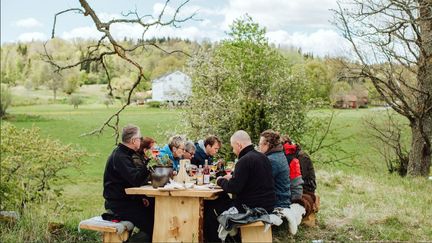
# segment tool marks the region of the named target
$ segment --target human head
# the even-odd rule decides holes
[[[282,144],[289,143],[287,144],[292,144],[292,141],[288,135],[282,135],[281,138],[281,142]]]
[[[262,153],[265,153],[278,146],[282,144],[281,143],[280,134],[270,129],[268,130],[266,130],[260,134],[259,149]]]
[[[142,145],[143,149],[148,150],[153,148],[153,147],[156,142],[153,138],[149,137],[143,137],[142,141]]]
[[[168,145],[170,149],[173,154],[174,158],[182,158],[183,155],[185,150],[185,141],[183,137],[179,135],[174,135],[176,136],[171,137],[168,142]]]
[[[142,137],[141,141],[141,145],[139,151],[139,152],[144,153],[148,150],[152,149],[156,141],[152,138],[148,137]]]
[[[136,151],[138,151],[140,147],[141,143],[141,133],[139,127],[138,127],[134,125],[130,124],[128,125],[127,125],[123,128],[121,138],[122,136],[122,143],[128,147]]]
[[[187,141],[185,144],[185,151],[183,155],[183,159],[187,159],[191,160],[194,156],[196,148],[195,147],[194,143],[191,141]]]
[[[230,141],[231,145],[233,149],[234,154],[238,157],[241,151],[244,148],[252,144],[251,139],[247,132],[246,132],[243,130],[238,130],[231,136]]]
[[[209,136],[204,140],[205,153],[210,156],[214,156],[217,153],[221,146],[221,142],[219,138],[213,135]]]

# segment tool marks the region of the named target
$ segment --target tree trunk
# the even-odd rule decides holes
[[[431,148],[427,144],[421,131],[417,121],[415,124],[411,124],[412,138],[411,149],[409,157],[408,170],[407,174],[411,176],[428,176],[430,172],[431,160]],[[429,127],[423,126],[424,130],[429,134],[429,142],[430,140],[432,128],[431,130],[432,125],[429,121]]]
[[[53,98],[55,102],[56,100],[56,93],[57,89],[55,87],[53,90]]]
[[[412,137],[412,141],[409,161],[408,166],[408,175],[415,176],[428,176],[430,171],[431,161],[432,120],[432,99],[430,96],[432,92],[432,21],[429,19],[432,13],[432,9],[430,8],[431,0],[419,0],[419,13],[420,17],[419,26],[421,31],[419,40],[418,41],[421,47],[419,55],[418,64],[417,82],[419,90],[425,92],[419,94],[417,101],[417,115],[414,120],[411,121]]]

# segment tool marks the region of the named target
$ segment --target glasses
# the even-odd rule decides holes
[[[187,153],[191,155],[192,156],[196,153],[194,152],[190,152],[185,150],[185,153]]]

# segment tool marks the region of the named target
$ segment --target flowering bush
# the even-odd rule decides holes
[[[41,202],[50,196],[60,196],[62,190],[53,186],[53,183],[67,177],[65,174],[60,172],[68,168],[79,168],[83,162],[82,158],[87,154],[71,145],[64,145],[58,140],[41,137],[39,129],[35,128],[27,129],[24,128],[20,129],[4,121],[1,128],[1,141],[0,145],[1,157],[1,174],[2,182],[0,185],[0,190],[1,210],[7,209],[24,208],[28,203],[35,202]]]

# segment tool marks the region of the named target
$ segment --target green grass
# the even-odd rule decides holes
[[[288,230],[282,227],[275,230],[274,238],[282,242],[289,241],[331,240],[340,241],[432,241],[432,195],[432,181],[420,178],[404,178],[388,174],[385,165],[373,150],[371,141],[367,136],[362,121],[365,117],[382,115],[382,111],[367,109],[363,110],[339,110],[333,126],[342,129],[333,136],[351,136],[341,145],[345,150],[357,154],[349,166],[340,164],[321,164],[319,158],[315,160],[318,188],[317,192],[321,198],[321,208],[318,214],[318,226],[314,228],[300,227],[298,234],[294,236],[289,235]],[[80,171],[68,170],[71,179],[60,184],[64,189],[64,194],[61,199],[70,209],[57,215],[45,205],[29,214],[34,216],[26,216],[14,227],[1,226],[1,242],[24,241],[68,241],[95,240],[98,235],[91,233],[77,234],[75,230],[78,222],[83,219],[100,214],[103,210],[102,179],[106,159],[114,147],[114,140],[109,129],[100,136],[91,136],[79,137],[83,133],[88,132],[99,127],[118,107],[107,108],[103,105],[92,104],[80,106],[78,110],[69,105],[40,105],[13,107],[9,110],[9,121],[19,127],[39,127],[43,134],[60,140],[65,143],[77,144],[93,155],[86,159],[87,163]],[[143,135],[154,137],[162,146],[166,141],[168,132],[178,126],[180,120],[178,111],[131,106],[121,116],[120,127],[130,122],[141,127]],[[62,233],[54,235],[47,232],[47,224],[51,221],[59,221],[65,223]],[[32,220],[36,220],[35,227],[32,227]],[[312,115],[321,115],[316,112]],[[40,215],[50,215],[46,217]]]
[[[84,180],[96,181],[101,179],[106,159],[115,146],[115,137],[113,137],[113,130],[108,128],[103,134],[91,136],[80,136],[83,134],[98,129],[105,120],[116,111],[120,107],[113,107],[107,108],[102,105],[91,105],[85,106],[75,109],[69,105],[40,105],[36,106],[17,107],[10,110],[9,120],[18,127],[30,127],[35,126],[40,128],[42,133],[53,138],[57,138],[63,142],[77,144],[86,149],[92,156],[87,159],[88,164],[82,168],[84,170],[79,174],[72,174]],[[178,117],[175,111],[145,108],[141,106],[127,108],[122,115],[119,125],[121,127],[129,123],[135,124],[139,126],[143,135],[154,137],[160,144],[164,144],[167,140],[163,133],[176,125]]]

